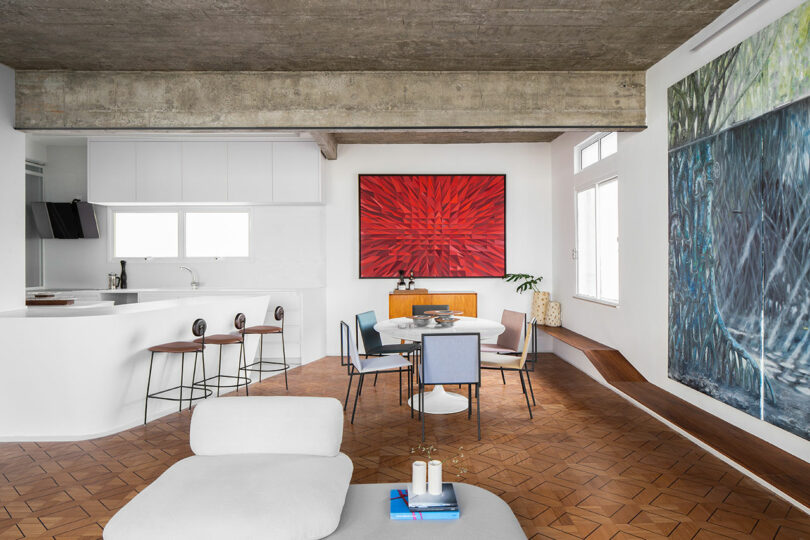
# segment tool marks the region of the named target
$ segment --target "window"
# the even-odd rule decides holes
[[[118,258],[178,258],[178,214],[174,212],[115,212],[113,226],[114,231],[113,246],[113,257]]]
[[[617,305],[619,298],[618,270],[619,266],[618,249],[618,179],[614,177],[584,188],[576,192],[576,254],[577,296],[593,299]]]
[[[611,132],[607,133],[598,133],[575,147],[575,171],[578,172],[617,152],[618,141],[616,132]]]
[[[158,210],[111,210],[112,235],[111,252],[113,258],[175,259],[186,258],[223,258],[250,257],[250,212],[244,211]]]
[[[249,214],[245,212],[187,212],[185,216],[185,251],[186,257],[247,257],[249,253]]]

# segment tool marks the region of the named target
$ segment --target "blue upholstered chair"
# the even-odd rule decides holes
[[[444,333],[440,334],[422,334],[422,354],[419,366],[419,409],[422,422],[422,441],[425,441],[425,414],[423,414],[425,385],[450,384],[468,384],[468,420],[471,416],[472,408],[472,386],[475,385],[475,391],[478,431],[478,440],[481,439],[479,392],[480,386],[481,355],[480,348],[480,333]]]
[[[345,322],[341,321],[340,325],[341,337],[341,362],[349,363],[349,381],[344,406],[345,411],[348,403],[353,376],[358,373],[359,378],[353,408],[351,422],[353,424],[359,397],[361,394],[365,375],[373,373],[375,377],[379,373],[399,373],[399,401],[402,405],[402,372],[406,371],[408,387],[408,395],[411,395],[412,365],[408,359],[399,354],[391,354],[369,357],[361,359],[354,340],[351,335],[350,328]],[[411,417],[414,411],[411,407]]]

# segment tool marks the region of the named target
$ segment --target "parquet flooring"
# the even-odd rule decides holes
[[[553,355],[542,356],[532,377],[537,401],[533,421],[528,418],[518,380],[512,377],[504,387],[497,372],[485,372],[482,392],[482,440],[477,442],[475,424],[462,414],[427,417],[428,444],[433,444],[448,473],[453,472],[452,458],[463,452],[460,464],[466,471],[459,480],[485,487],[508,501],[530,538],[575,539],[691,538],[703,540],[729,538],[810,539],[810,518]],[[189,413],[184,411],[110,437],[81,442],[0,443],[0,540],[23,538],[98,538],[111,515],[173,463],[191,454],[188,444]],[[407,407],[397,407],[397,376],[380,377],[377,387],[366,383],[354,426],[346,422],[342,449],[354,461],[353,483],[407,481],[413,449],[419,443],[419,422],[410,419]],[[290,371],[290,394],[334,396],[343,399],[347,376],[332,357]],[[283,379],[275,377],[251,386],[251,394],[284,395]]]

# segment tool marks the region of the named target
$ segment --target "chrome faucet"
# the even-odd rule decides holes
[[[191,281],[190,285],[192,290],[196,290],[199,286],[199,282],[195,273],[190,267],[181,265],[179,269],[188,271],[191,275]]]

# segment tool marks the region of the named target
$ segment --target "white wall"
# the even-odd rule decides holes
[[[24,306],[25,282],[25,188],[24,170],[25,150],[25,136],[21,133],[14,131],[15,103],[15,79],[14,70],[0,64],[0,195],[0,254],[0,310],[15,309]]]
[[[587,133],[567,133],[552,143],[552,157],[554,222],[553,249],[554,272],[553,295],[563,302],[563,324],[570,329],[619,349],[648,380],[670,392],[806,460],[810,460],[810,442],[748,415],[668,378],[667,373],[668,284],[667,117],[666,91],[669,86],[802,3],[796,0],[766,3],[697,51],[691,52],[695,37],[647,71],[647,128],[644,132],[620,134],[618,154],[576,175],[573,171],[573,147],[591,134]],[[617,173],[620,181],[620,307],[614,308],[572,298],[575,288],[575,266],[570,254],[574,244],[574,187],[592,178],[601,178]],[[563,345],[555,344],[555,352],[598,379],[596,372],[579,352]]]
[[[325,283],[325,265],[323,232],[325,211],[322,206],[257,206],[252,208],[253,230],[252,260],[248,262],[212,261],[190,263],[204,287],[237,288],[312,288],[323,287]],[[121,271],[118,263],[109,260],[107,226],[107,208],[96,207],[101,238],[72,240],[56,239],[44,240],[43,253],[44,283],[47,288],[102,288],[106,286],[106,273]],[[66,202],[75,198],[86,199],[86,146],[48,145],[47,150],[47,162],[44,183],[45,198],[50,202]],[[179,270],[179,263],[133,260],[128,261],[127,270],[130,288],[181,288],[189,285],[189,274]]]
[[[547,143],[522,144],[418,145],[344,145],[340,147],[338,160],[324,163],[324,183],[327,205],[326,225],[327,285],[327,351],[334,355],[340,352],[339,323],[341,319],[353,326],[354,314],[375,309],[378,320],[388,319],[388,293],[395,288],[396,279],[359,279],[358,198],[358,174],[447,174],[506,173],[507,271],[542,274],[544,289],[552,284],[551,243],[551,186],[549,148]],[[503,309],[530,311],[531,298],[528,294],[518,295],[511,286],[498,279],[418,279],[416,285],[434,291],[474,291],[478,293],[478,316],[499,320]]]

